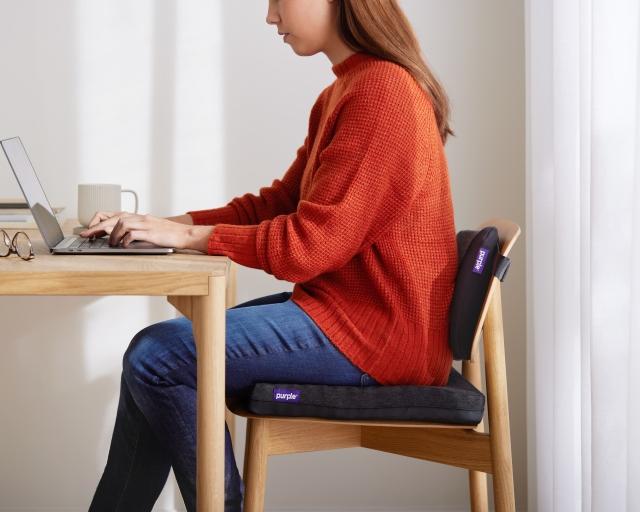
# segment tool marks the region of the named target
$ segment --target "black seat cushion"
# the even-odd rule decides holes
[[[468,425],[477,425],[482,419],[485,401],[485,396],[452,368],[447,386],[345,386],[275,383],[259,383],[254,386],[247,405],[252,413],[262,415],[316,417],[349,420],[409,420]]]

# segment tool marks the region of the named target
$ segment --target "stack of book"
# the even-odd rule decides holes
[[[21,198],[0,198],[0,228],[7,229],[38,229],[27,203]],[[53,212],[61,225],[64,220],[63,212],[65,207],[53,207]]]

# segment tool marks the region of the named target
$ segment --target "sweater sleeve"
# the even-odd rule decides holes
[[[237,225],[243,225],[258,224],[264,220],[271,219],[281,214],[285,214],[295,211],[299,197],[300,181],[307,161],[308,149],[308,135],[303,144],[297,151],[296,157],[282,179],[275,179],[270,187],[262,187],[257,195],[248,192],[242,196],[236,197],[223,207],[202,210],[188,211],[196,225],[213,225],[221,223]]]
[[[238,226],[218,225],[208,243],[208,254],[224,254],[243,265],[264,270],[279,279],[295,282],[305,282],[319,275],[341,268],[389,227],[406,215],[412,202],[425,187],[433,154],[433,132],[427,137],[416,137],[416,123],[425,123],[437,134],[437,128],[431,105],[416,107],[413,97],[428,103],[426,95],[411,94],[401,87],[412,87],[406,80],[399,85],[382,87],[345,96],[337,108],[337,117],[332,139],[319,155],[319,162],[306,197],[300,201],[295,212],[262,222],[257,225]],[[420,110],[428,112],[427,118],[418,114]]]

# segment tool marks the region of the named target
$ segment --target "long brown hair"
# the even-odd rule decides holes
[[[449,99],[444,89],[423,58],[419,44],[411,25],[396,0],[338,0],[338,25],[341,37],[354,51],[363,51],[383,59],[394,62],[407,70],[430,97],[434,108],[439,131],[442,140],[445,144],[449,134],[454,135],[449,123],[450,112]]]

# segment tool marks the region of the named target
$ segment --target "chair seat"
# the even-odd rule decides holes
[[[477,425],[482,419],[485,401],[484,395],[452,368],[447,386],[413,386],[409,385],[389,386],[345,386],[279,383],[256,383],[247,404],[248,411],[258,415],[312,417],[349,420],[390,420],[425,421],[456,425]]]

